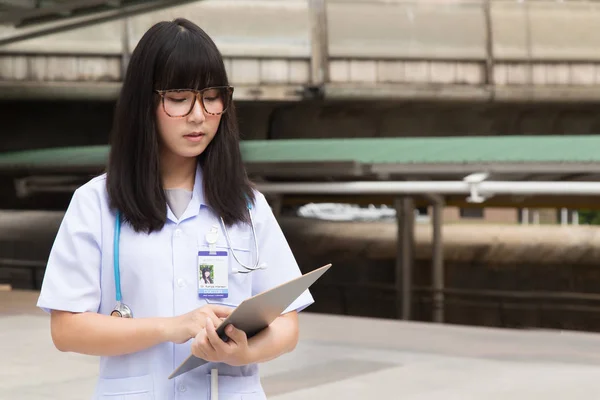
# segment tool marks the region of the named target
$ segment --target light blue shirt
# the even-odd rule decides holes
[[[120,244],[120,267],[123,302],[130,307],[135,318],[178,316],[205,305],[208,299],[198,298],[197,267],[197,251],[208,249],[204,236],[214,224],[220,225],[218,217],[205,203],[202,186],[202,172],[198,167],[191,201],[179,219],[167,208],[167,222],[162,230],[151,234],[135,233],[128,224],[122,224]],[[94,312],[109,315],[116,303],[113,263],[113,237],[115,222],[115,212],[109,208],[106,186],[106,176],[102,174],[76,190],[62,222],[50,254],[37,306],[48,312],[52,309],[76,312]],[[259,378],[258,366],[254,364],[240,367],[210,363],[170,380],[168,376],[191,353],[191,340],[184,344],[164,343],[133,354],[113,357],[101,357],[99,377],[93,399],[208,399],[210,390],[210,368],[219,368],[219,393],[222,398],[252,400],[266,399]],[[233,258],[222,229],[216,246],[229,250],[229,297],[224,299],[212,299],[207,302],[222,304],[234,307],[247,298],[301,275],[299,268],[284,236],[264,196],[257,191],[256,204],[252,210],[256,231],[261,263],[266,263],[268,268],[245,274],[233,274],[231,268],[241,268]],[[230,239],[237,256],[245,265],[254,265],[254,247],[251,227],[247,224],[238,224],[229,228]],[[286,311],[301,310],[313,303],[313,298],[307,289]]]

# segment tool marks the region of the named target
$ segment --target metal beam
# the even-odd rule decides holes
[[[574,173],[600,173],[600,164],[593,162],[571,162],[567,163],[535,162],[492,162],[445,163],[419,163],[405,164],[399,163],[377,164],[370,166],[370,171],[376,175],[380,174],[401,175],[413,174],[436,175],[442,175],[469,174],[475,171],[485,171],[491,174],[543,174],[554,173],[562,175]],[[513,177],[513,179],[518,179],[518,177]]]
[[[554,103],[595,103],[600,101],[600,93],[596,85],[576,85],[572,84],[558,85],[511,85],[507,86],[497,85],[488,85],[481,83],[470,85],[425,83],[326,83],[323,88],[324,98],[334,100],[358,100],[421,101],[456,102],[482,102],[532,104],[539,103],[547,104]],[[482,69],[486,65],[481,62]]]
[[[397,197],[394,204],[396,210],[397,228],[397,237],[396,270],[395,278],[396,286],[396,302],[399,313],[399,318],[406,320],[411,320],[412,302],[412,274],[414,258],[414,202],[412,198],[408,197]]]
[[[379,182],[361,181],[359,182],[343,182],[311,183],[305,182],[283,183],[262,183],[258,184],[259,189],[266,193],[309,194],[425,194],[429,193],[436,194],[472,194],[475,187],[479,195],[491,196],[498,194],[525,195],[570,195],[579,196],[596,195],[600,196],[600,182],[550,182],[530,181],[526,182],[504,181],[485,181],[473,184],[462,181],[385,181]]]
[[[0,81],[0,100],[107,100],[112,101],[117,99],[121,86],[121,81],[103,82],[85,81]],[[234,94],[234,101],[252,101],[256,100],[267,101],[295,101],[303,99],[303,91],[301,86],[291,85],[238,85]]]
[[[426,101],[450,101],[454,102],[465,101],[488,101],[492,100],[488,89],[482,85],[470,85],[447,84],[442,85],[429,83],[420,84],[414,83],[326,83],[323,89],[325,98],[333,100],[346,100],[350,99],[371,100],[402,100],[413,101],[417,100]]]
[[[591,196],[563,196],[559,195],[545,196],[526,196],[528,197],[505,195],[500,195],[487,199],[484,203],[478,204],[466,202],[466,195],[450,195],[445,197],[445,205],[448,207],[456,207],[461,208],[472,207],[486,208],[484,207],[505,208],[521,208],[525,207],[534,208],[554,208],[567,207],[571,209],[583,209],[600,210],[600,203],[597,197]],[[365,193],[364,194],[322,195],[301,194],[299,195],[285,195],[284,204],[291,206],[301,206],[310,203],[347,203],[365,206],[372,204],[385,204],[391,206],[394,204],[395,195],[376,195]],[[414,198],[416,207],[426,207],[432,204],[424,198],[419,196]]]
[[[309,17],[311,29],[311,85],[314,87],[320,87],[329,81],[329,60],[328,37],[327,8],[326,0],[309,0]]]
[[[258,162],[252,162],[247,164],[247,170],[250,175],[264,175],[272,178],[273,171],[276,171],[276,177],[301,178],[312,178],[321,177],[325,178],[344,177],[353,177],[356,179],[363,176],[364,174],[361,164],[353,161],[340,161],[322,162],[300,163],[291,161],[287,162],[277,162],[275,167],[271,162],[262,163]],[[326,171],[326,176],[323,172]]]
[[[465,182],[433,182],[341,182],[307,183],[300,182],[290,183],[257,182],[255,187],[263,193],[274,195],[309,195],[322,199],[319,195],[327,195],[333,202],[336,195],[372,196],[369,200],[385,202],[387,196],[409,195],[438,194],[450,195],[447,202],[453,205],[464,205],[456,200],[456,196],[462,196],[466,197],[472,193]],[[597,200],[590,200],[590,196],[600,196],[600,182],[495,182],[490,181],[479,184],[478,192],[486,196],[487,200],[480,204],[475,203],[468,206],[484,207],[488,206],[503,207],[524,207],[527,200],[531,205],[532,199],[519,199],[518,195],[540,196],[546,202],[538,201],[536,207],[555,207],[560,204],[570,204],[570,208],[576,208],[578,199],[583,202],[578,205],[587,204],[598,204]],[[28,166],[16,165],[3,165],[0,169],[5,175],[17,170],[20,174],[35,172]],[[102,165],[75,165],[63,168],[64,173],[82,171],[100,170]],[[60,169],[53,166],[46,166],[46,170],[50,169],[55,170]],[[496,196],[490,198],[491,195],[497,195],[502,199],[499,203]],[[549,203],[549,198],[557,199],[554,203]],[[308,196],[301,201],[309,201]]]
[[[76,2],[49,3],[51,5],[36,7],[35,5],[28,10],[18,10],[5,13],[0,16],[0,24],[13,24],[17,27],[21,26],[23,20],[31,18],[38,18],[51,15],[70,15],[73,9],[92,7],[103,5],[108,1],[105,0],[80,0]]]
[[[3,6],[11,8],[20,9],[32,9],[36,7],[36,0],[0,0],[0,5]]]
[[[488,86],[493,87],[494,85],[494,56],[493,45],[494,41],[493,36],[493,30],[491,12],[491,0],[485,0],[482,4],[483,8],[483,12],[485,24],[485,28],[486,34],[485,38],[486,58],[485,81]]]
[[[24,31],[19,31],[11,35],[0,38],[0,46],[6,45],[29,39],[89,26],[122,18],[183,4],[203,0],[172,0],[168,1],[162,0],[153,0],[130,6],[123,6],[95,14],[82,17],[63,18],[63,21],[45,24],[41,27],[24,29]]]
[[[432,317],[433,321],[440,323],[444,322],[444,312],[445,308],[444,301],[445,275],[444,266],[442,228],[443,219],[442,212],[444,205],[443,200],[438,199],[433,203],[432,222],[432,242],[433,246],[432,263],[432,288],[433,286]]]

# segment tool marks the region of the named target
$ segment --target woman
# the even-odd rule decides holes
[[[76,190],[60,227],[49,258],[38,306],[51,313],[51,333],[58,350],[100,356],[100,374],[93,398],[146,399],[207,398],[210,391],[210,370],[218,369],[218,392],[228,399],[265,399],[256,365],[293,350],[298,340],[298,312],[314,302],[308,290],[265,330],[248,340],[244,332],[230,326],[225,330],[230,339],[225,342],[217,337],[215,329],[242,300],[301,275],[299,268],[264,196],[253,189],[243,169],[234,104],[222,58],[213,41],[199,27],[184,19],[155,24],[143,36],[132,55],[116,108],[107,173],[95,178]],[[210,254],[225,255],[214,263],[215,282],[227,282],[217,295],[199,290],[199,267]],[[170,380],[166,377],[191,353],[211,362]],[[258,244],[261,268],[249,274],[240,264],[255,266],[254,237]],[[109,315],[127,315],[123,309],[114,310],[115,299],[119,300],[123,300],[133,314],[133,318],[116,318]]]
[[[203,269],[202,270],[202,276],[203,284],[214,284],[214,283],[211,277],[211,271],[209,268],[205,268]]]

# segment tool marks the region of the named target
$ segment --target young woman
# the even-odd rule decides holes
[[[201,268],[202,276],[201,274],[202,278],[203,284],[214,284],[214,283],[211,277],[211,270],[208,268],[203,268],[202,270]]]
[[[210,370],[218,369],[218,390],[221,398],[255,400],[266,398],[259,379],[257,364],[293,350],[298,340],[298,312],[314,302],[308,290],[265,330],[248,340],[243,331],[227,326],[228,341],[221,341],[214,330],[239,302],[300,275],[299,268],[264,196],[252,188],[244,170],[239,149],[239,136],[232,96],[222,58],[213,41],[197,26],[184,19],[155,24],[143,36],[132,55],[116,109],[107,174],[95,178],[76,190],[59,230],[49,258],[38,306],[51,313],[51,334],[58,350],[100,356],[100,376],[95,390],[94,399],[207,399],[211,388]],[[169,381],[168,376],[191,353],[210,362]],[[200,290],[201,265],[212,264],[215,284],[211,291]]]

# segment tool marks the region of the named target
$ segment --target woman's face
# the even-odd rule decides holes
[[[204,274],[205,278],[209,278],[210,276],[210,271],[204,271]]]
[[[156,111],[157,126],[160,139],[162,153],[169,156],[184,157],[188,158],[197,156],[204,152],[204,151],[213,139],[219,127],[221,119],[221,115],[213,115],[205,112],[200,101],[200,96],[197,96],[192,109],[188,115],[181,117],[173,117],[165,112],[165,108],[169,111],[178,110],[187,100],[193,102],[188,94],[175,92],[168,92],[164,94],[164,100],[159,101]],[[164,101],[166,107],[162,106]],[[170,112],[171,115],[175,114]]]

